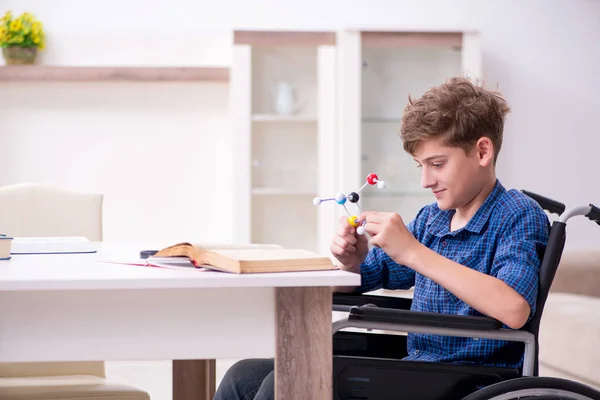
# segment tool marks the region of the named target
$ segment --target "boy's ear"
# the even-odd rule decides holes
[[[487,137],[481,137],[477,142],[475,146],[475,152],[476,152],[479,164],[484,167],[488,165],[493,162],[494,156],[494,149],[492,141]]]

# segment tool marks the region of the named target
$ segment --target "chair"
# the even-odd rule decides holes
[[[488,317],[450,315],[410,311],[411,299],[361,294],[333,294],[334,311],[349,311],[347,318],[334,322],[333,391],[335,400],[384,399],[454,400],[511,399],[600,399],[600,392],[590,387],[570,380],[538,376],[538,332],[545,303],[565,245],[567,220],[575,216],[584,216],[600,224],[600,209],[592,205],[577,207],[566,210],[563,204],[531,192],[522,191],[538,202],[545,210],[559,215],[559,219],[552,223],[548,245],[541,257],[540,281],[535,315],[522,330],[503,329],[500,322]],[[358,328],[402,332],[412,332],[521,342],[524,346],[524,363],[521,369],[499,368],[476,365],[404,361],[400,359],[406,355],[406,337],[401,335],[340,331],[346,328]]]
[[[0,232],[15,237],[47,237],[82,236],[94,241],[102,241],[102,215],[103,195],[72,192],[47,185],[26,183],[7,186],[0,188]],[[107,381],[105,374],[105,366],[103,361],[88,362],[4,363],[0,363],[0,400],[31,400],[60,399],[77,400],[81,399],[132,400],[149,400],[149,394],[133,387]]]

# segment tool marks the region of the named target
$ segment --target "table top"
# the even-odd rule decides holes
[[[240,275],[214,271],[167,269],[136,265],[130,265],[104,261],[139,262],[139,247],[128,247],[120,243],[100,243],[97,253],[83,254],[63,254],[13,255],[10,260],[0,262],[0,291],[93,290],[128,289],[207,288],[264,287],[338,286],[360,286],[360,275],[338,270],[249,274]]]

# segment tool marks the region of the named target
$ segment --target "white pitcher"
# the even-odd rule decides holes
[[[291,83],[283,81],[279,81],[274,88],[274,108],[276,113],[280,115],[292,115],[297,113],[299,106],[296,94],[295,86]]]

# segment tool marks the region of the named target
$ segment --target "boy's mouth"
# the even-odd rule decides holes
[[[446,189],[443,189],[439,190],[434,190],[433,193],[436,198],[441,196],[441,195],[445,190]]]

